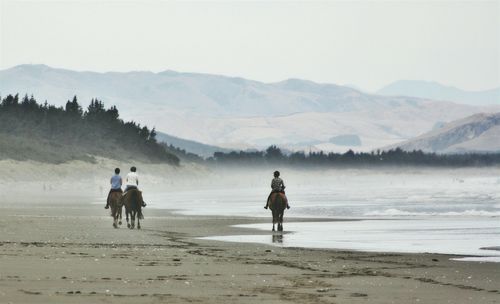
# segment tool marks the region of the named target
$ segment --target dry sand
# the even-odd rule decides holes
[[[449,256],[428,254],[390,254],[284,248],[253,244],[229,243],[201,240],[195,237],[234,234],[255,234],[260,232],[229,227],[233,224],[262,222],[262,219],[213,217],[197,217],[174,215],[166,211],[146,209],[143,230],[113,229],[111,219],[101,205],[91,205],[92,198],[58,197],[41,197],[19,200],[2,198],[0,209],[0,303],[278,303],[500,303],[500,263],[454,262]]]

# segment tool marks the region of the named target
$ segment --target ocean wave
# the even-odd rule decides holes
[[[472,209],[459,212],[411,212],[392,208],[381,211],[374,211],[368,212],[363,215],[368,216],[471,216],[492,217],[500,217],[500,212],[494,211],[496,212],[489,211]]]

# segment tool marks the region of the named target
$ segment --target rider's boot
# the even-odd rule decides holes
[[[272,193],[270,193],[267,199],[266,204],[264,207],[264,209],[268,209],[270,200]]]

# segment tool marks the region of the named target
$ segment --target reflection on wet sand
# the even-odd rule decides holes
[[[273,234],[272,237],[272,243],[276,243],[281,244],[283,243],[283,234]]]

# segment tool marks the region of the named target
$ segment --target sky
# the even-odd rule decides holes
[[[104,72],[134,70],[195,72],[237,76],[267,82],[275,82],[290,78],[300,78],[325,83],[348,84],[369,91],[374,91],[394,81],[404,79],[435,81],[467,90],[482,90],[500,86],[500,1],[326,1],[322,2],[248,1],[191,2],[153,1],[72,1],[22,1],[0,0],[0,70],[21,64],[46,64],[53,67]]]

